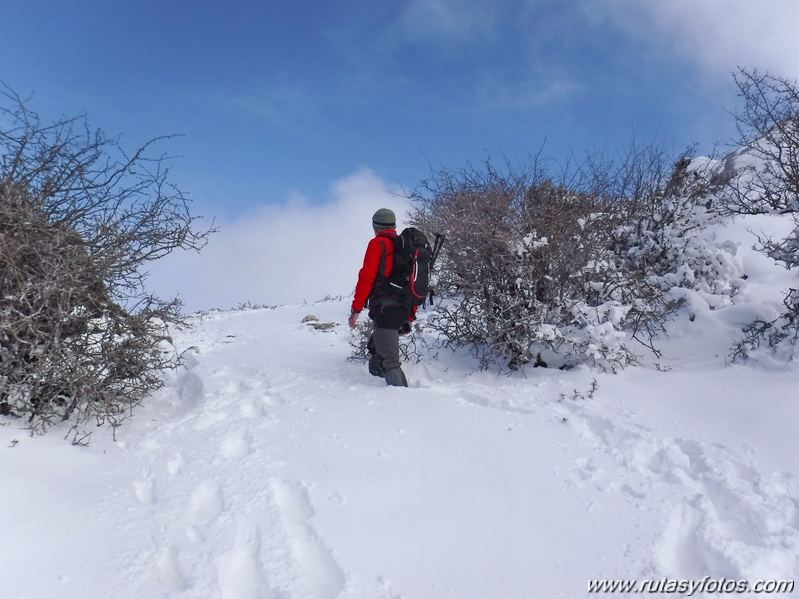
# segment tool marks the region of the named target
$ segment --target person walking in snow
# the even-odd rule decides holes
[[[387,279],[391,275],[393,263],[394,240],[397,236],[395,213],[389,209],[381,208],[374,215],[372,221],[374,236],[369,242],[362,267],[359,272],[357,284],[348,323],[351,328],[355,328],[360,312],[368,305],[370,317],[374,323],[375,329],[368,342],[368,347],[370,354],[369,371],[372,375],[384,377],[388,386],[408,386],[405,375],[401,368],[399,345],[399,333],[410,331],[410,323],[415,317],[415,307],[408,308],[390,295],[385,288]]]

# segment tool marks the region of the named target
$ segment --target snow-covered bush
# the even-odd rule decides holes
[[[797,82],[754,71],[742,70],[734,77],[744,106],[736,115],[741,148],[728,156],[725,171],[725,179],[729,182],[716,199],[724,209],[736,214],[797,214],[799,210],[799,86]]]
[[[548,179],[538,166],[519,171],[509,167],[502,173],[487,163],[482,171],[471,167],[458,172],[440,171],[411,196],[415,204],[413,223],[423,229],[443,233],[447,240],[437,266],[437,291],[443,300],[428,320],[428,327],[440,333],[446,345],[471,347],[484,366],[497,362],[513,371],[532,361],[538,365],[569,366],[588,359],[613,368],[627,364],[633,357],[624,345],[623,323],[630,308],[601,293],[610,272],[615,270],[610,242],[617,215],[599,199]]]
[[[537,162],[528,167],[498,170],[489,163],[479,170],[470,166],[460,171],[440,170],[410,195],[415,208],[411,218],[416,227],[445,234],[447,239],[438,268],[438,293],[443,299],[427,325],[440,333],[446,345],[471,347],[484,366],[497,362],[513,371],[528,363],[565,367],[585,361],[613,369],[635,360],[628,343],[632,337],[654,350],[653,341],[682,300],[670,290],[682,286],[702,292],[712,305],[723,305],[735,292],[739,274],[734,262],[735,246],[710,240],[703,227],[720,219],[706,210],[707,175],[687,156],[675,161],[654,145],[643,148],[631,147],[618,165],[597,155],[573,172],[559,175],[557,184]]]
[[[784,239],[759,237],[758,249],[789,269],[799,266],[799,86],[797,82],[763,73],[743,69],[734,77],[744,106],[736,116],[742,147],[725,158],[724,185],[715,192],[713,200],[718,209],[731,214],[777,214],[793,220],[794,230]],[[744,328],[744,338],[732,348],[735,357],[745,357],[748,349],[765,342],[772,347],[786,342],[795,343],[799,332],[799,293],[792,288],[785,291],[784,302],[786,311],[771,322],[756,321]]]
[[[624,209],[624,222],[613,231],[614,250],[627,283],[620,292],[625,301],[646,300],[648,310],[672,309],[675,296],[667,292],[677,287],[695,290],[712,309],[728,305],[740,287],[742,275],[734,259],[737,252],[735,244],[729,241],[717,241],[707,232],[710,227],[724,222],[725,217],[710,209],[707,200],[712,180],[718,169],[716,162],[706,159],[692,159],[688,154],[673,163],[655,148],[641,150],[642,155],[630,161],[624,168],[637,170],[642,167],[630,163],[638,162],[646,166],[641,177],[634,177],[638,189],[622,189],[614,192]],[[644,323],[660,323],[659,319],[644,319]],[[616,175],[618,180],[629,179]],[[658,331],[648,330],[653,335]]]
[[[750,358],[759,350],[765,349],[780,360],[789,361],[795,357],[793,349],[799,339],[799,290],[791,289],[785,294],[783,301],[786,311],[773,320],[757,319],[745,325],[742,329],[743,336],[732,345],[731,354],[733,361]]]
[[[180,247],[200,248],[208,234],[195,232],[182,193],[170,186],[162,159],[148,159],[143,148],[129,157],[121,151],[115,156],[117,141],[90,131],[83,121],[66,119],[51,125],[41,125],[36,115],[27,109],[10,90],[2,94],[12,105],[0,109],[6,128],[0,130],[0,414],[21,417],[37,432],[44,432],[54,423],[71,420],[74,432],[82,434],[88,422],[115,426],[151,391],[161,386],[161,370],[175,364],[162,348],[169,323],[180,322],[179,302],[162,300],[144,293],[142,265]]]

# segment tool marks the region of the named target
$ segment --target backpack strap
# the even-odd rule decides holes
[[[397,235],[393,236],[381,234],[376,237],[380,242],[382,250],[377,275],[377,282],[386,279],[386,275],[387,249],[386,243],[389,242],[393,243],[394,238]]]

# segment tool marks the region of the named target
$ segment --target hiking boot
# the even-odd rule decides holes
[[[408,387],[407,380],[402,369],[398,367],[385,371],[384,377],[388,386],[397,386]]]
[[[368,370],[373,376],[377,376],[383,378],[385,375],[385,371],[383,367],[382,360],[378,354],[372,354],[369,360],[368,365]]]

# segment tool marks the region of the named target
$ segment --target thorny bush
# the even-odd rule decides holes
[[[32,431],[43,432],[60,421],[71,421],[75,439],[85,438],[87,423],[116,427],[145,396],[162,385],[162,371],[177,364],[174,355],[167,351],[168,327],[181,322],[179,301],[161,299],[145,293],[143,265],[178,248],[201,248],[212,230],[196,231],[185,196],[169,182],[165,156],[149,157],[152,141],[129,156],[119,147],[119,140],[89,129],[84,118],[64,119],[46,126],[9,88],[5,88],[0,116],[7,125],[0,132],[0,414],[25,418]]]
[[[734,214],[767,214],[782,215],[793,220],[794,230],[782,240],[760,235],[756,248],[789,269],[799,266],[799,85],[794,81],[753,70],[741,69],[735,76],[739,96],[743,102],[743,108],[736,114],[741,148],[725,157],[722,174],[725,184],[714,196],[713,200],[719,210]],[[784,312],[772,320],[756,320],[743,328],[744,337],[732,347],[732,359],[745,358],[761,344],[779,352],[795,346],[799,333],[799,290],[790,287],[784,293]]]
[[[406,362],[419,363],[428,352],[428,346],[422,335],[423,328],[418,320],[413,323],[411,333],[400,336],[399,341],[400,357]],[[355,329],[351,331],[349,342],[351,352],[346,361],[353,362],[367,362],[370,357],[368,346],[369,340],[375,328],[372,320],[359,322]]]
[[[667,319],[680,305],[680,295],[672,293],[675,287],[708,287],[709,293],[734,294],[733,280],[738,274],[730,259],[735,248],[718,246],[703,238],[700,230],[709,217],[703,202],[708,173],[690,169],[690,156],[675,159],[656,145],[641,147],[632,145],[619,162],[598,155],[554,178],[537,159],[525,166],[496,169],[488,160],[480,169],[470,165],[459,171],[439,170],[409,195],[413,204],[412,223],[419,228],[444,234],[448,238],[437,267],[437,291],[443,299],[427,325],[441,335],[444,345],[470,347],[485,368],[493,364],[515,370],[531,362],[538,366],[570,367],[586,361],[614,371],[636,359],[625,340],[633,337],[655,351],[653,340],[660,334]]]

